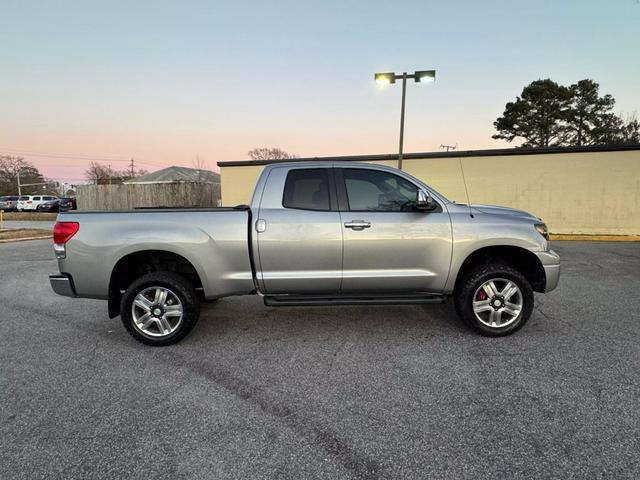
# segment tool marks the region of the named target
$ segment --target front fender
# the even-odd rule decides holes
[[[548,242],[534,229],[534,222],[528,219],[494,215],[476,214],[472,219],[468,214],[456,213],[452,217],[453,244],[451,266],[444,293],[449,294],[453,292],[458,274],[464,262],[475,252],[488,247],[516,247],[527,251],[533,254],[548,250]]]

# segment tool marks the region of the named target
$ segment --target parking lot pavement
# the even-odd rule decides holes
[[[536,295],[537,306],[528,324],[513,336],[491,340],[469,332],[455,318],[451,305],[312,308],[265,308],[258,297],[226,299],[204,307],[200,323],[182,343],[168,348],[147,348],[129,337],[118,319],[107,319],[105,302],[58,297],[50,291],[46,274],[57,271],[48,240],[0,245],[0,478],[205,478],[454,479],[505,478],[636,478],[640,477],[640,243],[555,243],[564,260],[560,288],[549,295]]]
[[[55,223],[54,221],[3,221],[3,228],[10,229],[41,229],[52,230]]]

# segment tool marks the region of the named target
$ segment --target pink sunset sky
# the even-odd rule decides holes
[[[588,77],[600,82],[602,94],[610,93],[617,99],[616,112],[632,115],[640,106],[640,62],[636,61],[637,27],[640,15],[638,2],[567,1],[407,2],[401,10],[395,2],[345,2],[334,0],[321,2],[55,2],[41,4],[18,2],[2,7],[0,37],[2,44],[0,86],[0,154],[20,155],[37,166],[47,177],[71,183],[82,183],[88,162],[95,161],[123,170],[134,157],[137,167],[152,171],[171,165],[194,166],[198,156],[207,168],[216,169],[216,161],[245,159],[251,148],[276,146],[301,156],[393,153],[397,152],[400,94],[399,84],[383,88],[372,81],[375,71],[437,69],[436,84],[408,84],[405,142],[405,152],[438,150],[441,144],[457,145],[464,150],[510,146],[492,139],[492,123],[530,81],[548,77],[566,85]]]

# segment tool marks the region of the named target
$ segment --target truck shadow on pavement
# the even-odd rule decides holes
[[[441,304],[389,306],[340,306],[318,307],[265,307],[260,298],[245,298],[227,298],[212,304],[203,304],[199,323],[187,338],[196,337],[203,339],[210,336],[259,334],[265,340],[265,336],[278,340],[289,338],[321,336],[325,338],[341,338],[348,334],[385,337],[389,335],[454,336],[475,335],[457,318],[452,301]]]

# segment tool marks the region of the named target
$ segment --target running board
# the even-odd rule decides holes
[[[271,296],[264,296],[264,304],[267,306],[319,306],[342,305],[388,305],[411,304],[442,303],[446,301],[446,296],[442,295],[389,296],[305,296],[283,295],[273,295]]]

